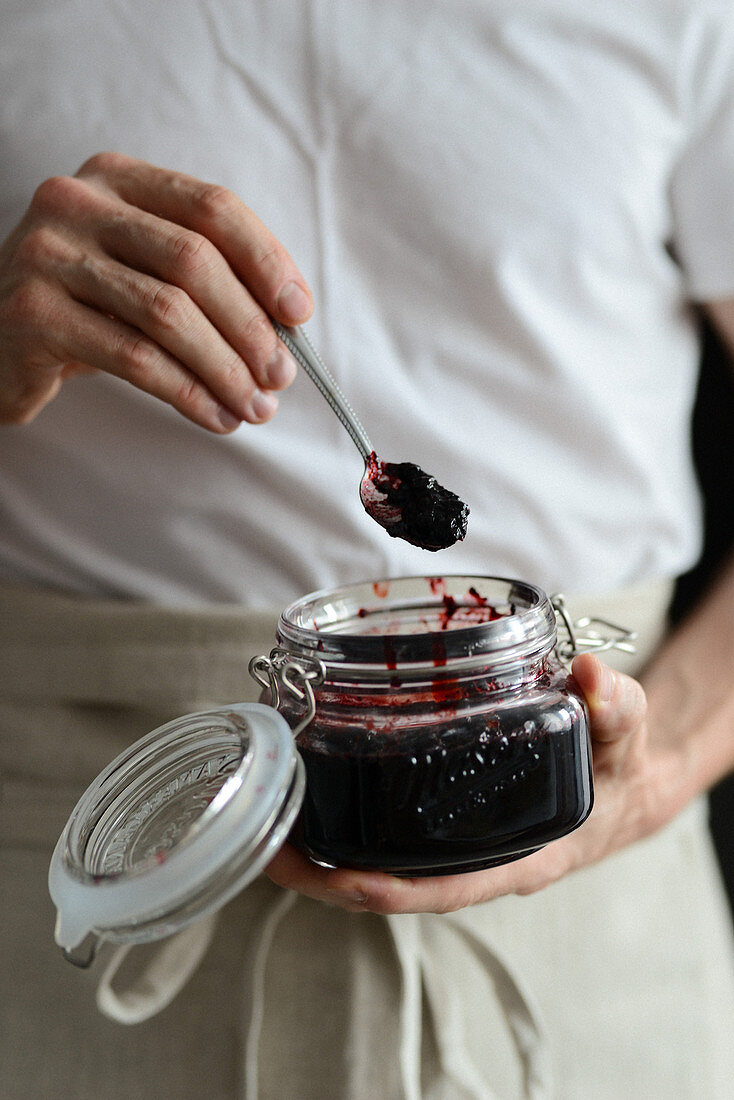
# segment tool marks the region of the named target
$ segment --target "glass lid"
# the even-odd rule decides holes
[[[55,848],[49,872],[49,889],[58,911],[55,940],[70,954],[90,935],[120,942],[144,942],[166,936],[222,905],[259,873],[285,841],[302,802],[305,783],[303,766],[284,717],[263,704],[235,704],[181,717],[149,733],[112,761],[89,787],[73,811]]]

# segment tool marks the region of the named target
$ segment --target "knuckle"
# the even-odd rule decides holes
[[[188,376],[181,381],[175,391],[171,400],[171,404],[177,409],[189,413],[193,413],[199,404],[203,394],[203,388],[194,376]]]
[[[360,910],[367,911],[383,916],[395,915],[411,911],[408,906],[402,907],[390,898],[370,896],[365,904],[360,906]]]
[[[85,185],[79,180],[72,177],[59,175],[48,178],[39,184],[35,190],[31,202],[31,210],[42,215],[56,215],[64,212],[77,201],[81,192],[85,189]]]
[[[186,292],[176,287],[164,283],[154,291],[148,305],[148,311],[156,327],[169,331],[179,330],[189,326],[191,318],[191,301]]]
[[[81,177],[88,176],[105,176],[124,168],[129,162],[130,158],[120,153],[104,151],[100,151],[87,159],[78,170],[77,176]]]
[[[39,280],[31,279],[24,282],[15,287],[3,304],[2,313],[4,326],[21,330],[39,327],[46,323],[49,315],[50,307],[50,295],[47,289]]]
[[[50,263],[59,257],[62,250],[62,241],[55,229],[46,224],[41,224],[29,230],[19,241],[14,252],[14,259],[20,270],[27,273],[38,270],[44,271]]]
[[[213,245],[202,235],[189,231],[183,231],[174,236],[171,246],[176,267],[185,275],[198,276],[205,276],[211,272],[215,262]]]
[[[255,254],[254,259],[257,266],[264,270],[278,271],[286,266],[288,257],[284,248],[278,242],[274,241],[265,245]]]
[[[238,197],[232,192],[223,186],[215,184],[204,184],[198,193],[195,199],[199,214],[205,221],[228,221],[234,214],[240,210],[242,205]]]
[[[253,312],[244,322],[241,329],[241,336],[243,343],[253,350],[269,354],[272,350],[276,342],[275,333],[271,323],[262,312]]]
[[[252,380],[246,365],[236,352],[232,353],[218,363],[218,383],[217,388],[220,393],[234,396],[235,400],[248,401],[252,394]]]
[[[158,367],[159,355],[157,345],[143,334],[139,336],[121,337],[117,352],[117,356],[126,367],[126,375],[130,381],[141,384],[145,388],[145,383],[150,381],[151,377]]]

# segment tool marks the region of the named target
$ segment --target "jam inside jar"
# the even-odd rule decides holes
[[[281,613],[277,634],[279,659],[319,670],[324,679],[313,688],[314,717],[295,737],[306,771],[306,795],[291,840],[317,862],[328,865],[381,869],[397,875],[422,876],[470,871],[515,860],[572,831],[587,818],[593,803],[593,788],[586,709],[572,678],[555,655],[556,619],[551,601],[541,589],[520,581],[491,577],[410,577],[354,585],[306,596]],[[278,693],[281,713],[297,728],[304,704],[287,689],[288,679]]]

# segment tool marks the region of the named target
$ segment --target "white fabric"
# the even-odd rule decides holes
[[[144,0],[8,0],[0,40],[0,232],[17,223],[36,184],[51,174],[71,173],[92,153],[108,147],[225,184],[239,193],[287,245],[314,289],[317,311],[308,330],[339,378],[384,458],[416,460],[472,507],[467,541],[436,558],[386,535],[363,514],[357,494],[362,462],[308,379],[299,377],[272,423],[215,439],[125,383],[105,377],[73,381],[34,423],[0,432],[0,576],[91,594],[142,597],[170,605],[235,599],[251,607],[278,606],[315,588],[369,576],[431,570],[496,572],[525,577],[551,589],[613,589],[638,579],[675,575],[693,562],[699,543],[699,503],[685,449],[698,353],[687,297],[734,293],[734,133],[734,18],[729,0],[607,0],[497,0],[425,5],[414,0],[324,0],[287,4],[190,0],[154,7]]]
[[[443,943],[445,929],[418,915],[406,914],[387,918],[401,972],[401,1001],[396,1013],[400,1030],[398,1050],[404,1100],[421,1100],[422,993],[424,982],[437,1023],[436,1036],[445,1080],[469,1100],[494,1100],[484,1077],[468,1057],[463,1036],[464,989],[454,983],[446,961],[451,958],[450,944]],[[118,945],[105,967],[97,988],[97,1007],[112,1021],[127,1025],[143,1023],[162,1011],[181,991],[203,959],[216,930],[217,916],[212,914],[162,942],[130,984],[116,987],[115,981],[132,945]],[[457,924],[453,932],[464,940],[475,957],[475,965],[490,975],[516,1049],[527,1100],[552,1100],[553,1088],[546,1032],[530,993],[522,988],[511,966],[502,960],[497,951],[469,929]],[[248,959],[251,987],[250,1004],[243,1044],[243,1100],[258,1100],[260,1073],[260,1041],[265,1009],[267,964],[276,930],[297,903],[297,895],[290,892],[275,893],[255,935]]]
[[[210,945],[217,923],[216,914],[211,914],[164,941],[144,971],[132,985],[118,990],[114,984],[114,979],[133,945],[127,944],[118,945],[104,969],[97,988],[97,1006],[105,1015],[119,1023],[130,1025],[143,1022],[167,1007],[184,986],[199,965]]]
[[[259,1088],[258,1078],[259,1060],[259,1045],[264,1013],[264,1000],[265,970],[274,935],[280,922],[291,910],[297,899],[297,894],[285,891],[275,897],[273,903],[267,911],[252,956],[253,981],[249,1023],[244,1044],[244,1100],[257,1100]]]

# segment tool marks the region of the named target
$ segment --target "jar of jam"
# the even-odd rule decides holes
[[[141,738],[111,762],[81,797],[58,841],[49,870],[49,888],[58,910],[56,940],[73,962],[89,963],[100,940],[137,944],[167,936],[220,907],[261,872],[288,838],[320,864],[371,868],[411,876],[465,872],[518,859],[579,826],[592,809],[592,778],[586,710],[563,661],[581,649],[628,648],[631,634],[604,622],[612,637],[597,632],[593,620],[571,623],[560,596],[552,599],[530,583],[493,577],[406,577],[358,584],[306,596],[282,611],[272,652],[252,658],[249,669],[266,693],[261,703],[231,703],[173,720]]]
[[[557,654],[557,614],[548,596],[532,584],[492,577],[447,576],[406,578],[355,585],[305,597],[283,611],[277,629],[278,648],[250,668],[272,691],[272,701],[296,731],[296,744],[307,773],[305,797],[292,838],[313,860],[323,864],[377,869],[412,876],[465,872],[514,860],[577,828],[587,817],[594,801],[586,707]]]

